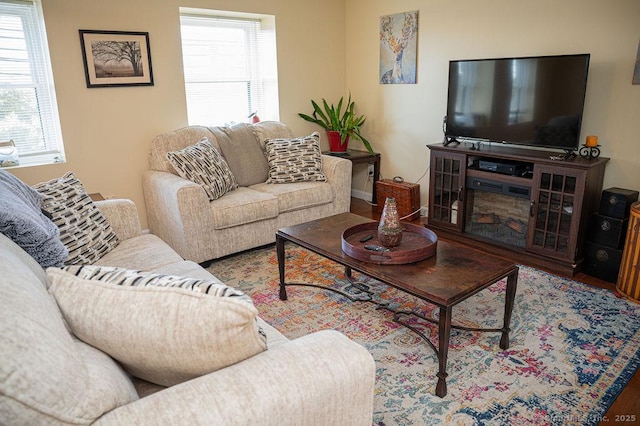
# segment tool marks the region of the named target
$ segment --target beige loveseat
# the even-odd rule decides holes
[[[49,268],[49,274],[31,257],[10,239],[0,233],[0,405],[0,425],[106,424],[126,425],[371,425],[375,367],[371,355],[362,347],[335,331],[321,331],[290,341],[258,317],[258,324],[267,336],[267,349],[245,360],[213,372],[166,388],[131,377],[107,354],[83,342],[69,332],[61,313],[60,300],[53,297],[50,269],[59,275],[58,268]],[[142,233],[135,205],[127,200],[109,200],[97,203],[119,239],[119,244],[95,263],[211,280],[216,279],[194,262],[185,261],[157,236]],[[76,308],[93,315],[99,300],[91,300]],[[151,307],[140,305],[126,306],[132,317]],[[151,321],[147,326],[150,333],[157,326]],[[110,324],[102,324],[103,330],[110,331]],[[186,356],[182,363],[190,363]]]
[[[262,122],[250,125],[237,125],[232,128],[191,126],[156,136],[151,143],[150,170],[144,174],[143,187],[150,230],[166,242],[184,258],[199,263],[274,242],[276,229],[349,211],[350,203],[352,163],[348,160],[322,154],[322,172],[326,177],[326,182],[301,182],[277,184],[267,184],[265,141],[272,138],[290,138],[294,135],[285,124],[278,122]],[[183,149],[206,137],[223,154],[240,187],[211,202],[201,186],[179,176],[167,159],[167,153]]]

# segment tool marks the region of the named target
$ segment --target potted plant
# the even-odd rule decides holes
[[[354,111],[355,105],[350,95],[343,111],[343,97],[341,97],[337,106],[329,105],[325,99],[322,99],[322,108],[315,101],[311,100],[314,110],[312,116],[301,113],[297,114],[305,120],[317,124],[325,129],[329,140],[330,148],[330,152],[345,152],[347,148],[348,142],[351,136],[361,141],[369,152],[373,154],[373,150],[367,139],[361,135],[361,127],[365,121],[364,115],[356,116]]]

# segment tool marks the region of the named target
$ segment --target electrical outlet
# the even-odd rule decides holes
[[[368,177],[373,177],[374,173],[374,166],[373,164],[369,164],[368,163],[367,172]]]

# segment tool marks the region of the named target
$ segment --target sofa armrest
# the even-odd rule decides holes
[[[203,232],[208,232],[213,229],[209,200],[204,190],[200,185],[171,173],[159,171],[146,171],[143,176],[143,189],[147,210],[147,215],[150,231],[161,238],[185,259],[198,263],[209,260],[203,253],[212,253],[212,248],[201,246],[210,243],[211,239],[201,237]]]
[[[352,162],[346,159],[328,155],[322,155],[322,170],[328,181],[333,187],[336,207],[335,214],[350,211],[351,197],[352,167]]]
[[[375,365],[372,357],[366,349],[336,331],[326,330],[305,336],[261,353],[242,362],[218,371],[166,389],[116,409],[104,415],[96,424],[145,424],[164,425],[187,424],[252,425],[371,425],[373,412],[373,396],[375,377]]]
[[[136,205],[133,201],[126,199],[109,199],[94,202],[98,208],[105,217],[117,236],[121,240],[125,240],[141,234],[141,225]]]

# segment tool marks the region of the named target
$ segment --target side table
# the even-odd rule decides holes
[[[354,164],[360,164],[364,163],[369,164],[373,164],[374,168],[372,190],[372,203],[377,205],[377,198],[376,183],[379,179],[380,173],[380,153],[371,153],[367,151],[349,149],[343,153],[328,152],[330,151],[323,152],[323,154],[348,159]]]

